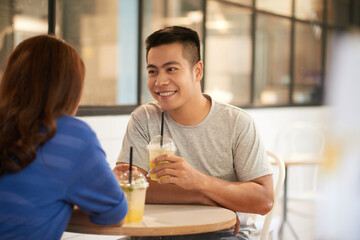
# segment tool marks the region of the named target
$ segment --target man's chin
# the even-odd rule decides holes
[[[174,107],[171,106],[167,104],[162,104],[158,102],[159,105],[162,110],[162,111],[166,112],[174,110]]]

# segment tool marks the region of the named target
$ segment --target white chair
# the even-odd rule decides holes
[[[317,184],[318,170],[319,166],[316,164],[308,164],[312,162],[320,162],[325,146],[325,131],[323,127],[310,122],[296,122],[281,130],[278,135],[276,143],[277,145],[275,149],[279,156],[281,156],[283,160],[290,163],[293,162],[298,162],[299,164],[291,169],[292,170],[288,175],[289,187],[288,201],[313,201],[319,198],[317,191]]]
[[[284,191],[283,212],[283,218],[279,232],[280,236],[283,236],[284,228],[287,225],[291,232],[296,239],[299,239],[294,228],[288,219],[288,213],[294,213],[298,216],[307,217],[314,217],[313,210],[308,208],[314,207],[315,200],[319,199],[319,195],[317,191],[318,165],[322,158],[322,156],[325,146],[325,128],[317,124],[310,122],[295,122],[279,130],[275,143],[275,151],[284,161],[286,166],[285,170],[286,174]]]
[[[270,151],[266,151],[267,153],[268,158],[272,165],[277,165],[277,167],[274,172],[274,204],[272,210],[266,215],[263,224],[262,222],[262,227],[258,225],[257,227],[261,228],[260,236],[260,240],[267,240],[269,236],[270,233],[272,233],[272,239],[276,239],[278,234],[277,230],[278,230],[274,223],[272,226],[273,214],[274,210],[278,202],[284,181],[285,177],[285,167],[284,163],[280,157],[274,153]]]

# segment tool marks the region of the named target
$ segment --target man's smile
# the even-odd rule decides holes
[[[164,97],[172,95],[176,93],[178,91],[166,91],[164,92],[156,92],[158,95]]]

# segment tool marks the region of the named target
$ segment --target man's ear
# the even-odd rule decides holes
[[[193,68],[195,77],[195,81],[200,82],[203,76],[203,65],[202,61],[198,61],[194,66]]]

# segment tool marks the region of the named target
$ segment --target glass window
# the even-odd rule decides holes
[[[327,13],[328,23],[332,25],[343,26],[347,26],[350,22],[350,15],[351,17],[350,10],[350,1],[352,0],[329,0],[328,3],[328,9]]]
[[[295,26],[295,41],[294,72],[294,81],[293,102],[296,104],[300,104],[319,103],[321,99],[322,75],[321,41],[322,29],[320,26],[316,25],[306,24],[297,22]]]
[[[295,5],[295,17],[301,19],[315,21],[323,21],[323,0],[297,0]]]
[[[86,68],[86,74],[83,94],[80,105],[128,105],[137,103],[137,48],[138,10],[137,1],[115,0],[99,0],[85,1],[57,0],[57,24],[56,33],[75,46],[84,61]]]
[[[353,19],[352,20],[352,24],[359,26],[360,26],[360,1],[353,1],[352,15]]]
[[[329,63],[330,65],[333,60],[333,56],[334,56],[333,50],[336,45],[338,42],[339,38],[342,34],[342,31],[334,28],[329,28],[327,31],[327,42],[326,55],[326,59],[327,67],[329,67]],[[329,68],[328,71],[330,70]]]
[[[84,90],[80,108],[80,115],[129,113],[139,104],[153,100],[146,86],[147,77],[144,39],[153,32],[166,26],[179,25],[191,28],[198,32],[201,40],[204,65],[204,91],[220,101],[240,106],[314,105],[321,103],[323,84],[324,62],[322,57],[330,57],[333,34],[354,24],[360,25],[360,2],[352,0],[228,0],[152,0],[140,1],[118,0],[56,0],[56,20],[55,33],[69,42],[75,47],[83,59],[87,68]],[[16,45],[26,38],[48,32],[48,0],[0,1],[0,78],[4,69],[4,62]],[[206,4],[206,13],[202,12]],[[207,23],[203,23],[205,14]]]
[[[24,0],[19,0],[17,1],[0,1],[0,78],[4,69],[4,65],[8,56],[9,56],[14,48],[23,40],[32,36],[40,34],[46,34],[48,31],[48,0],[35,0],[31,2]]]
[[[254,103],[258,105],[287,104],[289,103],[290,70],[290,35],[291,23],[288,19],[261,14],[257,14],[256,32],[255,59],[255,94]]]
[[[252,11],[245,8],[235,7],[215,1],[208,1],[207,10],[208,12],[206,25],[207,31],[206,39],[205,80],[205,92],[211,95],[214,99],[240,106],[245,105],[250,103],[250,95],[251,91],[250,86],[251,77],[252,57],[251,22]]]
[[[141,103],[152,101],[152,97],[147,88],[146,84],[147,80],[145,48],[145,39],[153,32],[167,26],[177,25],[191,28],[199,33],[201,43],[203,40],[203,35],[202,31],[203,27],[203,23],[202,0],[174,0],[170,1],[158,0],[148,0],[144,1],[143,24],[142,55],[142,78]]]
[[[288,0],[257,0],[256,3],[256,7],[260,9],[279,14],[289,16],[292,14],[292,1]]]
[[[241,4],[249,6],[252,6],[253,4],[253,0],[228,0],[228,2],[232,2]]]

